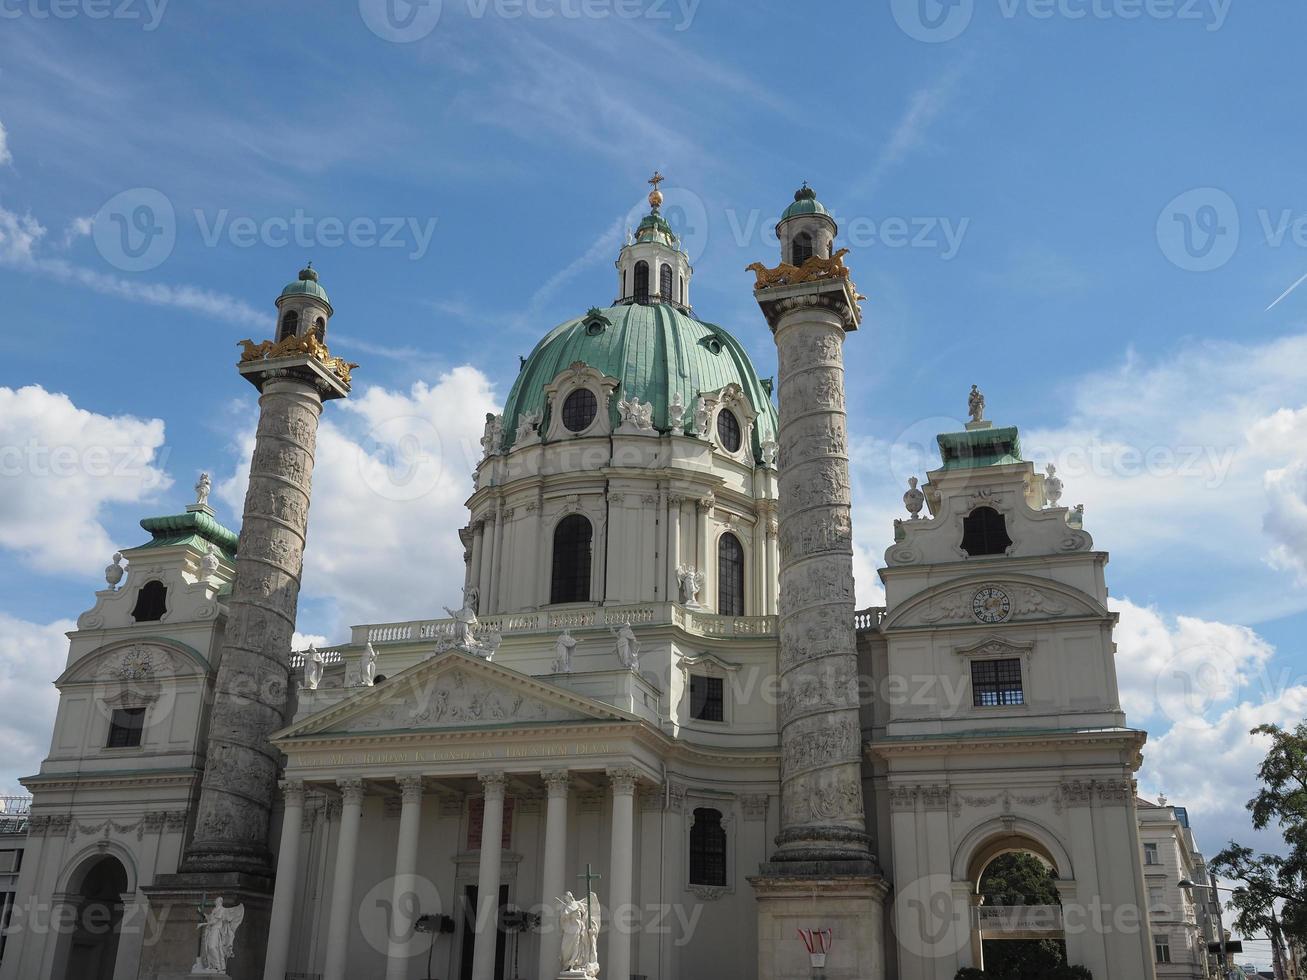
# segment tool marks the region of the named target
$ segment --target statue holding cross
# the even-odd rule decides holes
[[[571,891],[566,892],[564,897],[556,899],[560,907],[560,922],[563,933],[561,948],[561,977],[570,980],[592,980],[599,975],[597,940],[601,925],[599,898],[591,889],[592,883],[603,877],[592,872],[588,863],[585,872],[577,877],[585,881],[585,901],[575,897]]]

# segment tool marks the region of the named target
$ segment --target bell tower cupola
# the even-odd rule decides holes
[[[809,258],[815,255],[824,258],[831,258],[833,241],[839,229],[834,219],[816,197],[815,191],[806,182],[794,193],[794,202],[785,209],[776,227],[776,233],[782,248],[782,262],[800,267]]]
[[[275,337],[278,342],[295,335],[302,336],[313,334],[319,342],[325,342],[327,328],[333,309],[326,292],[319,282],[318,274],[310,262],[299,273],[297,279],[284,287],[276,302],[278,310],[278,323]]]
[[[618,296],[613,305],[666,303],[686,313],[690,309],[689,285],[693,270],[677,236],[661,211],[664,197],[658,186],[665,178],[656,170],[648,182],[654,187],[648,196],[650,210],[633,233],[628,231],[628,237],[615,265],[619,273]]]

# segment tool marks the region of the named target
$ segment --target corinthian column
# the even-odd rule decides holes
[[[846,331],[857,327],[858,310],[846,269],[805,283],[760,288],[754,292],[772,328],[778,352],[779,435],[780,669],[783,691],[812,691],[815,696],[782,700],[781,729],[781,828],[773,861],[864,862],[870,858],[861,787],[861,733],[857,699],[849,477],[842,349]]]

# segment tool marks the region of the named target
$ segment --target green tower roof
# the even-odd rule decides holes
[[[811,214],[830,216],[827,210],[816,197],[814,190],[805,183],[794,195],[794,202],[785,209],[781,216],[780,221],[800,215]]]
[[[281,292],[280,297],[284,297],[296,295],[307,295],[319,299],[330,307],[330,302],[324,288],[320,285],[318,274],[310,262],[299,274],[297,280],[287,284]]]
[[[620,381],[610,408],[612,425],[618,424],[617,400],[634,398],[652,404],[654,427],[664,432],[672,428],[667,409],[678,392],[688,409],[702,392],[718,390],[733,382],[740,386],[757,415],[753,436],[754,458],[761,458],[761,443],[777,438],[778,422],[766,383],[759,378],[743,346],[722,327],[698,320],[666,304],[632,305],[595,309],[550,331],[527,357],[506,402],[504,412],[504,448],[512,447],[521,414],[545,411],[545,386],[577,360]]]
[[[208,543],[216,546],[228,562],[234,562],[239,538],[237,534],[224,526],[208,513],[199,510],[177,515],[146,518],[140,521],[140,527],[152,535],[152,540],[141,548],[155,548],[189,544],[202,551],[207,549]]]
[[[944,469],[965,469],[1022,462],[1018,430],[1016,426],[1004,427],[982,427],[959,432],[938,434],[937,440]]]

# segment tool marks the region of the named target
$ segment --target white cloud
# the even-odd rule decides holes
[[[0,122],[0,166],[12,163],[12,155],[8,145],[8,134],[2,122]]]
[[[65,283],[70,283],[131,302],[175,308],[249,326],[264,327],[269,326],[270,318],[243,301],[229,295],[187,285],[176,285],[126,278],[40,254],[40,246],[48,230],[30,214],[21,215],[0,207],[0,264]],[[81,231],[83,219],[74,219],[65,235],[65,248]]]
[[[162,420],[100,415],[77,407],[67,396],[32,385],[20,389],[0,388],[0,546],[11,549],[41,571],[83,574],[105,564],[114,547],[100,520],[105,506],[118,503],[141,503],[172,483],[161,467],[166,456]]]
[[[295,652],[307,650],[310,646],[323,647],[328,644],[328,639],[325,635],[317,634],[305,634],[298,631],[294,631],[292,636],[291,645],[291,650]]]
[[[90,237],[93,233],[94,227],[94,216],[78,217],[69,222],[65,230],[62,244],[65,249],[71,247],[78,239]]]
[[[26,795],[16,779],[37,772],[41,762],[48,753],[59,694],[51,682],[63,672],[67,656],[68,642],[65,633],[76,628],[72,620],[62,620],[47,624],[35,624],[0,612],[0,703],[6,707],[0,714],[0,744],[5,745],[4,760],[0,765],[0,795]]]
[[[462,365],[441,375],[434,386],[419,381],[405,392],[372,386],[348,400],[327,405],[318,434],[308,544],[305,557],[304,598],[326,600],[336,613],[336,623],[299,623],[302,630],[329,634],[335,643],[345,639],[340,628],[359,623],[394,621],[442,615],[440,604],[454,605],[462,593],[464,565],[457,530],[468,521],[464,502],[472,491],[471,474],[479,457],[485,414],[499,409],[488,378],[474,368]],[[218,496],[238,515],[243,503],[253,439],[252,423],[239,440],[240,463],[234,475],[219,483]]]

